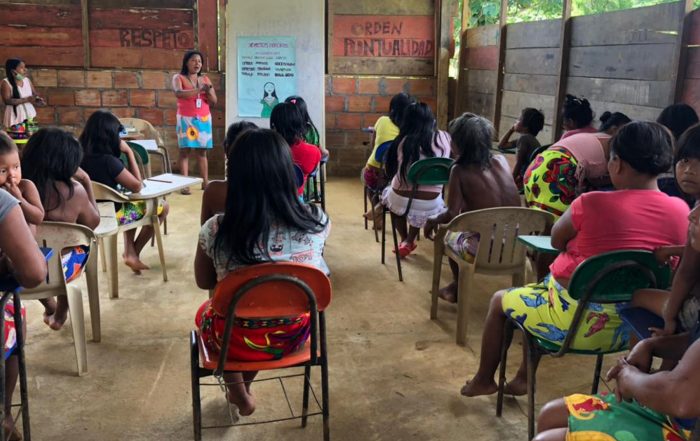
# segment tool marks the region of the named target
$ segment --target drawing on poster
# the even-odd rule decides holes
[[[269,118],[273,108],[287,97],[296,94],[296,81],[297,71],[296,66],[295,37],[247,37],[240,36],[238,40],[238,112],[240,117],[254,117]]]

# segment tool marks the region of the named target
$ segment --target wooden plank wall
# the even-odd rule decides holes
[[[655,120],[662,109],[673,102],[674,50],[682,22],[680,18],[684,5],[681,1],[647,7],[572,18],[569,57],[566,92],[588,98],[597,117],[607,110],[623,112],[633,119]],[[559,47],[561,28],[561,20],[547,20],[537,22],[509,24],[507,32],[501,119],[498,123],[499,133],[503,133],[514,123],[523,107],[537,107],[545,113],[545,130],[539,135],[540,142],[551,142],[553,134],[551,127],[557,83],[557,64],[561,51]],[[457,103],[458,109],[466,110],[492,117],[493,99],[496,82],[495,67],[498,63],[497,26],[485,26],[466,30],[466,43],[462,47]],[[700,10],[695,10],[690,15],[688,35],[687,69],[680,77],[685,79],[682,100],[694,106],[700,114]]]
[[[672,102],[672,84],[673,58],[676,36],[680,29],[679,18],[683,3],[667,3],[654,6],[573,18],[567,93],[587,97],[598,117],[606,110],[623,112],[632,119],[655,120],[662,109]]]
[[[470,112],[482,115],[492,120],[494,116],[495,105],[496,73],[498,66],[498,43],[500,31],[498,25],[491,25],[466,30],[463,36],[462,55],[458,88],[460,95],[456,101],[457,116],[463,112]]]
[[[552,126],[557,80],[557,72],[559,60],[559,46],[561,30],[561,24],[559,19],[508,25],[501,117],[498,123],[499,133],[505,133],[518,119],[523,108],[532,107],[541,110],[545,116],[545,127],[538,137],[542,143],[550,142],[552,135]]]

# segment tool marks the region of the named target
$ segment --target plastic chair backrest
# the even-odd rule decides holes
[[[297,188],[302,186],[304,183],[304,175],[303,171],[299,165],[295,164],[292,165],[294,165],[295,179],[297,186]]]
[[[381,164],[385,163],[385,156],[389,148],[395,140],[391,140],[383,143],[378,146],[376,151],[375,154],[375,160]]]
[[[554,144],[547,144],[539,147],[534,150],[533,151],[528,159],[529,164],[530,163],[534,161],[534,160],[538,155],[546,150]]]
[[[27,295],[55,289],[62,289],[66,285],[63,271],[61,263],[61,253],[63,249],[79,246],[86,246],[93,250],[92,246],[95,242],[95,236],[93,231],[86,226],[70,223],[45,221],[37,226],[36,240],[39,246],[53,249],[53,254],[47,263],[48,269],[48,275],[46,281],[37,287],[32,289],[26,289],[22,292]]]
[[[331,288],[330,281],[324,273],[315,267],[309,265],[290,262],[271,262],[244,267],[232,272],[217,284],[212,301],[212,308],[221,315],[225,316],[230,303],[239,290],[247,283],[254,279],[272,275],[285,275],[295,277],[309,286],[316,298],[317,307],[318,311],[324,311],[331,301]],[[235,312],[236,317],[255,318],[267,318],[293,316],[309,311],[308,299],[302,290],[298,287],[286,281],[270,281],[261,284],[248,291],[238,303]]]
[[[409,169],[407,176],[407,183],[421,185],[445,185],[449,180],[450,170],[454,161],[449,158],[427,158],[414,162]]]
[[[158,131],[149,121],[137,118],[120,118],[120,122],[126,127],[133,127],[144,136],[144,139],[155,139],[158,146],[164,147],[164,142]]]
[[[525,255],[524,248],[517,240],[518,235],[537,235],[542,233],[554,223],[554,216],[550,213],[535,209],[520,207],[497,207],[463,213],[453,219],[447,226],[447,231],[458,232],[472,232],[479,233],[480,237],[478,251],[474,262],[477,269],[490,270],[518,268],[525,264]]]
[[[576,268],[571,278],[568,291],[572,298],[578,300],[588,295],[588,301],[598,303],[613,303],[629,301],[636,290],[647,288],[665,289],[670,285],[671,275],[671,269],[666,265],[660,266],[652,252],[643,250],[623,250],[609,252],[588,258]]]
[[[93,194],[96,200],[100,201],[125,202],[130,202],[129,198],[117,191],[108,186],[98,182],[91,181]]]
[[[144,147],[139,144],[133,142],[127,141],[127,144],[134,152],[143,165],[149,164],[149,155],[147,151]]]

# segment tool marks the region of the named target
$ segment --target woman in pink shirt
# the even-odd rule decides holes
[[[550,267],[551,273],[540,283],[499,291],[492,298],[483,333],[480,365],[477,373],[462,389],[461,393],[467,397],[496,393],[497,387],[493,377],[500,362],[500,352],[496,350],[502,339],[504,323],[507,317],[513,318],[535,336],[559,344],[563,341],[577,307],[577,301],[570,297],[567,290],[570,278],[578,265],[588,258],[606,252],[628,249],[653,250],[661,246],[674,245],[685,241],[688,226],[688,206],[681,199],[670,197],[659,191],[656,181],[658,174],[668,169],[672,161],[673,141],[668,131],[656,122],[632,122],[621,128],[610,143],[611,150],[608,168],[616,192],[590,192],[577,198],[554,226],[552,232],[552,244],[562,252]],[[628,346],[627,328],[623,326],[615,304],[591,304],[583,315],[589,318],[583,323],[572,343],[572,348],[583,350],[620,350]],[[526,371],[524,362],[515,378],[506,386],[506,393],[516,395],[526,394]]]
[[[405,212],[413,187],[407,180],[408,170],[418,160],[435,157],[449,157],[451,152],[451,138],[448,133],[436,129],[436,121],[428,105],[424,103],[415,103],[406,107],[399,134],[387,152],[385,165],[387,177],[391,178],[391,184],[384,189],[381,202],[390,210],[401,240],[399,251],[401,257],[406,257],[416,249],[416,237],[428,218],[440,214],[446,210],[441,194],[443,185],[419,185],[406,218],[399,215]],[[407,220],[410,227],[405,226]]]
[[[198,51],[189,51],[184,54],[181,72],[173,77],[172,86],[177,99],[177,127],[178,146],[180,147],[179,160],[180,172],[187,177],[190,151],[195,148],[200,174],[203,180],[202,188],[206,188],[208,181],[208,166],[206,152],[213,147],[212,124],[210,105],[216,104],[217,98],[214,88],[210,80],[202,73],[203,59],[202,53]],[[181,194],[189,194],[189,189],[184,189]]]

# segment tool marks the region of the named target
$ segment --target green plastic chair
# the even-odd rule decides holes
[[[455,160],[448,158],[427,158],[415,162],[409,169],[407,176],[408,183],[412,185],[412,192],[405,211],[400,216],[406,216],[409,212],[415,196],[420,185],[445,185],[449,180],[450,170]],[[392,231],[399,281],[403,281],[401,262],[398,247],[398,242],[395,223],[392,215],[391,220]],[[386,216],[388,209],[384,205],[383,212],[383,219],[381,249],[381,264],[385,263]]]
[[[561,357],[568,353],[597,356],[591,394],[597,393],[604,354],[624,351],[626,347],[616,350],[599,351],[591,350],[579,350],[570,347],[584,318],[589,303],[624,303],[630,301],[634,292],[639,289],[652,288],[665,289],[671,284],[671,269],[667,266],[660,266],[652,252],[639,250],[625,250],[606,253],[588,258],[576,269],[570,281],[569,295],[579,302],[574,317],[561,345],[538,337],[530,333],[518,322],[509,318],[506,322],[501,349],[501,360],[496,414],[499,418],[502,412],[505,377],[507,349],[512,338],[513,331],[516,327],[522,331],[527,345],[528,405],[528,440],[535,436],[535,395],[536,365],[540,355],[549,355],[555,358]]]

